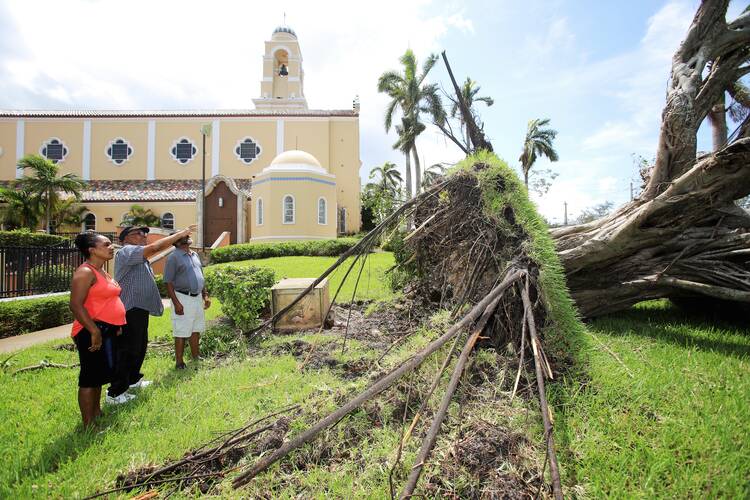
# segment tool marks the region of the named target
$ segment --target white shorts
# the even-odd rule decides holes
[[[176,314],[174,307],[172,309],[171,315],[173,330],[173,337],[184,338],[189,338],[193,332],[201,332],[205,331],[205,316],[203,306],[204,303],[201,295],[194,297],[179,292],[175,292],[180,302],[183,306],[184,313],[181,316]]]

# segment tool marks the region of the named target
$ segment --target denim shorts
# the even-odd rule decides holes
[[[114,369],[114,340],[118,326],[100,322],[95,322],[102,333],[102,345],[99,350],[92,352],[88,350],[91,345],[91,333],[85,328],[78,332],[73,338],[78,350],[80,364],[79,387],[84,388],[97,388],[111,382]]]

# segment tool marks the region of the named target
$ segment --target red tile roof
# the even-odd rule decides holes
[[[239,109],[209,110],[87,110],[83,109],[75,110],[4,110],[0,109],[0,118],[175,118],[186,117],[215,118],[230,117],[234,118],[241,117],[287,116],[296,117],[357,117],[360,112],[353,110],[261,110]]]
[[[195,201],[200,194],[201,180],[187,180],[171,179],[169,180],[102,180],[88,181],[86,187],[82,193],[82,202],[144,201]],[[252,179],[233,179],[238,187],[249,197],[252,183]]]

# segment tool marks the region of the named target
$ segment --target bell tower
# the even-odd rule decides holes
[[[279,26],[274,30],[270,41],[265,41],[265,52],[263,58],[263,77],[261,83],[261,94],[260,98],[253,99],[256,109],[307,109],[307,103],[303,92],[304,76],[302,65],[302,58],[296,34],[292,29],[286,26]]]

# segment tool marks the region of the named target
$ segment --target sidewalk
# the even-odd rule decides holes
[[[27,348],[31,346],[58,339],[69,338],[72,326],[72,323],[43,330],[2,339],[0,339],[0,354],[7,353]],[[168,299],[162,299],[165,309],[171,307],[171,301]]]

